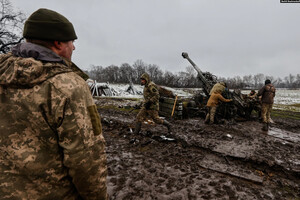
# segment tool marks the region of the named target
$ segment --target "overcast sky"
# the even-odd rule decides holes
[[[89,70],[91,65],[96,65],[105,67],[113,64],[119,66],[123,63],[133,64],[136,60],[141,59],[147,64],[156,64],[163,70],[174,72],[183,71],[191,64],[180,56],[183,51],[188,52],[191,59],[204,71],[208,71],[218,76],[229,77],[261,73],[278,77],[283,77],[289,74],[300,74],[300,3],[280,3],[281,0],[136,0],[11,0],[14,7],[22,11],[28,16],[39,8],[46,8],[54,10],[66,16],[74,25],[78,38],[75,43],[76,49],[73,54],[73,61],[82,69]]]

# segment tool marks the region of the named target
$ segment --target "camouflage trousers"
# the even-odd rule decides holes
[[[262,103],[262,107],[261,114],[263,116],[261,116],[264,123],[270,123],[270,116],[273,104],[270,104]]]
[[[208,109],[209,109],[205,119],[205,123],[206,122],[214,123],[214,119],[217,108],[217,106],[212,106],[214,107],[208,107]]]
[[[145,121],[146,118],[149,117],[157,124],[163,124],[164,119],[159,118],[158,111],[156,110],[147,110],[146,108],[142,108],[139,112],[136,119],[139,122],[141,122]]]

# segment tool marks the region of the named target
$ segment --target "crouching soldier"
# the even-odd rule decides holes
[[[208,101],[206,106],[209,108],[208,112],[206,116],[205,123],[208,124],[212,124],[214,123],[214,119],[218,104],[219,104],[219,101],[227,102],[231,102],[233,100],[231,99],[226,99],[222,96],[220,92],[213,92]]]
[[[145,119],[148,116],[152,118],[155,123],[165,125],[168,129],[169,134],[171,131],[171,124],[167,121],[160,118],[159,117],[158,113],[159,109],[159,93],[158,88],[155,83],[150,80],[150,76],[146,73],[143,73],[140,79],[141,81],[141,85],[145,85],[143,92],[144,99],[142,107],[136,118],[135,130],[134,133],[137,134],[140,132],[142,123]]]

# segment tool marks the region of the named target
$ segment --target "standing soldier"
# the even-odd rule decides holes
[[[72,24],[62,15],[54,11],[46,9],[39,9],[30,16],[25,23],[23,35],[26,39],[26,43],[21,43],[14,47],[11,52],[0,56],[0,171],[0,199],[92,199],[103,200],[107,199],[106,177],[107,173],[105,146],[100,119],[97,109],[85,80],[86,76],[71,60],[72,53],[75,48],[73,42],[77,37]]]
[[[214,122],[215,115],[219,101],[227,102],[231,102],[233,100],[231,99],[226,99],[219,93],[222,91],[215,91],[217,92],[213,92],[211,96],[210,96],[206,106],[209,108],[207,109],[209,109],[205,119],[205,123],[208,124],[213,124]]]
[[[209,94],[210,95],[212,95],[214,92],[222,94],[224,92],[227,87],[226,83],[224,82],[219,82],[215,84],[211,90]]]
[[[261,100],[262,104],[262,115],[263,125],[262,130],[264,131],[268,131],[269,127],[270,120],[271,120],[270,116],[272,108],[274,101],[275,94],[276,90],[274,86],[272,85],[270,80],[268,78],[266,81],[265,79],[265,84],[258,92],[257,96],[262,96]]]
[[[160,118],[159,117],[158,113],[159,109],[159,93],[158,88],[155,83],[150,80],[150,76],[146,73],[143,73],[140,79],[141,81],[141,85],[145,85],[143,92],[144,99],[142,107],[140,111],[137,116],[136,121],[135,129],[134,133],[137,134],[140,132],[142,123],[148,115],[152,118],[155,123],[165,125],[168,129],[169,134],[171,131],[171,124],[167,121]]]

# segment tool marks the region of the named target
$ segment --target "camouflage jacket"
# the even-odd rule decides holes
[[[262,102],[263,103],[272,104],[274,103],[274,99],[276,90],[274,86],[272,84],[268,84],[264,86],[258,91],[258,92],[257,96],[262,96],[261,100]]]
[[[22,43],[15,47],[11,53],[0,55],[0,174],[0,193],[1,199],[107,199],[106,179],[107,173],[105,147],[105,143],[102,133],[100,118],[86,82],[78,74],[84,73],[70,62],[64,60],[49,49],[29,43]]]
[[[143,93],[144,98],[143,107],[145,107],[145,103],[150,103],[150,107],[149,110],[154,110],[158,111],[159,109],[159,99],[160,97],[158,88],[154,82],[152,82],[148,74],[145,73],[140,77],[146,80],[146,83],[144,88]]]

